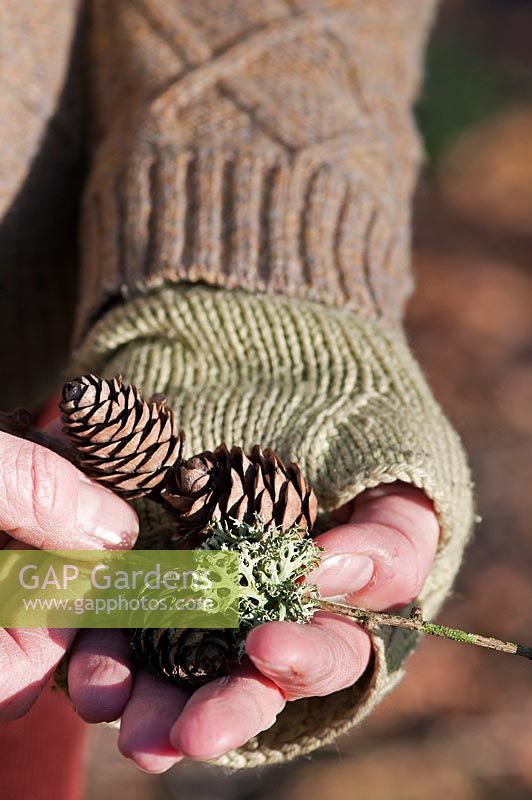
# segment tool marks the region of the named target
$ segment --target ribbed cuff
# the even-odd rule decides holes
[[[364,153],[363,164],[379,161],[379,146],[372,143],[371,136],[354,146],[351,136],[342,136],[324,146],[313,146],[295,158],[271,148],[263,152],[180,149],[174,145],[138,147],[127,157],[110,142],[103,146],[87,184],[84,201],[82,286],[77,314],[77,339],[105,306],[137,296],[166,282],[200,282],[221,288],[276,292],[288,297],[309,300],[356,311],[361,318],[381,320],[384,325],[398,324],[413,284],[408,264],[409,226],[403,210],[404,203],[383,202],[382,198],[395,197],[391,178],[381,177],[377,188],[372,185],[377,179],[350,164],[358,146]]]
[[[450,592],[475,520],[471,476],[460,440],[438,405],[399,331],[387,331],[348,312],[325,307],[309,301],[291,301],[281,296],[259,295],[194,286],[164,288],[110,313],[97,324],[76,355],[72,372],[94,371],[110,376],[118,372],[146,393],[165,392],[187,434],[188,453],[214,448],[223,441],[248,448],[257,442],[274,448],[283,459],[297,461],[318,495],[321,513],[334,509],[370,487],[397,480],[409,482],[424,490],[433,501],[441,528],[438,552],[417,603],[422,605],[425,618],[435,615]],[[286,760],[324,745],[360,722],[403,677],[403,662],[416,643],[415,636],[399,628],[372,634],[374,661],[361,680],[351,687],[329,696],[289,702],[274,726],[215,763],[238,769]]]

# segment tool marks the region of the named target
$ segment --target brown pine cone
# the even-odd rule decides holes
[[[239,447],[234,447],[230,450],[223,444],[213,452],[207,451],[186,460],[179,458],[173,468],[168,472],[161,496],[178,514],[178,525],[175,538],[183,538],[198,543],[203,538],[202,534],[212,520],[218,519],[229,522],[231,518],[250,524],[255,523],[255,513],[262,519],[266,527],[277,526],[285,530],[296,524],[311,531],[315,521],[317,510],[317,498],[295,463],[285,466],[272,449],[263,450],[256,444],[248,455]]]
[[[234,630],[226,629],[180,629],[170,628],[164,629],[148,628],[132,630],[130,634],[130,647],[136,661],[153,673],[163,678],[168,678],[183,686],[194,688],[227,674],[237,661],[237,642]]]
[[[156,395],[147,402],[142,399],[135,386],[123,385],[121,375],[109,381],[87,374],[64,385],[61,405],[63,428],[75,448],[79,465],[85,473],[129,499],[150,493],[162,483],[168,467],[174,464],[180,454],[183,440],[177,430],[172,411],[166,408],[164,395]]]

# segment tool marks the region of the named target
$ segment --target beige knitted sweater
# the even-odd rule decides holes
[[[440,547],[419,601],[430,618],[449,594],[475,519],[468,464],[458,437],[445,418],[410,353],[401,327],[404,305],[413,287],[408,255],[410,202],[421,150],[410,112],[420,79],[423,45],[434,8],[433,0],[155,0],[92,0],[80,34],[86,44],[89,171],[84,186],[80,235],[81,271],[71,371],[120,372],[146,392],[167,392],[194,452],[225,442],[249,447],[257,441],[300,463],[317,492],[322,515],[371,486],[400,479],[422,487],[433,500],[441,525]],[[363,719],[404,676],[403,660],[416,644],[411,634],[399,630],[373,633],[374,659],[361,681],[331,696],[290,702],[273,727],[215,763],[237,768],[287,760],[330,741]],[[63,2],[53,22],[45,13],[31,31],[36,50],[27,57],[52,64],[45,76],[28,75],[44,112],[19,141],[12,119],[7,132],[20,174],[0,164],[10,183],[0,197],[9,202],[41,138],[67,67],[66,56],[75,21],[76,3]],[[158,524],[144,509],[143,532]],[[56,5],[49,0],[33,0],[38,9]],[[27,61],[20,75],[28,79]]]

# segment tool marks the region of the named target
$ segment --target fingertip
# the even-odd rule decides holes
[[[279,688],[269,679],[256,670],[246,659],[247,663],[227,677],[218,679],[198,689],[191,697],[181,715],[172,728],[170,735],[170,742],[190,759],[205,761],[215,759],[244,744],[254,736],[273,725],[278,714],[284,706],[285,700]]]
[[[78,715],[84,722],[91,724],[114,721],[119,718],[124,709],[131,691],[131,679],[130,675],[111,685],[106,686],[97,678],[104,675],[108,676],[112,671],[107,664],[102,664],[100,668],[95,668],[88,682],[83,678],[69,676],[68,682],[69,694]]]
[[[178,720],[170,732],[170,742],[175,749],[191,760],[205,761],[218,758],[240,743],[238,737],[233,737],[229,733],[218,730],[212,730],[212,724],[208,712],[203,719],[200,709],[195,715],[182,721]]]
[[[4,481],[0,481],[0,529],[12,534],[17,541],[38,549],[58,550],[71,549],[130,549],[138,538],[139,526],[138,518],[132,506],[109,490],[91,481],[71,463],[46,447],[0,431],[0,455],[2,460]]]
[[[24,716],[38,698],[74,636],[74,632],[69,629],[29,629],[22,628],[18,629],[0,629],[0,721],[11,721]]]
[[[87,723],[109,722],[118,719],[123,711],[130,696],[132,687],[132,679],[129,653],[126,639],[120,632],[102,631],[83,631],[74,645],[69,661],[68,674],[69,694],[79,716]]]
[[[138,517],[133,507],[123,499],[114,494],[111,490],[88,479],[83,473],[79,473],[79,481],[77,489],[77,516],[79,535],[89,548],[106,549],[131,549],[137,540],[139,532],[139,522]]]
[[[168,681],[161,680],[143,670],[139,670],[135,675],[131,697],[122,715],[118,740],[118,748],[123,755],[132,760],[142,770],[155,773],[163,772],[182,759],[183,754],[175,748],[170,740],[170,730],[182,711],[188,697],[184,690]]]
[[[303,626],[294,622],[282,621],[273,621],[258,626],[250,631],[246,639],[245,645],[247,654],[254,663],[275,665],[279,664],[288,676],[302,671],[307,660],[306,637],[299,634],[303,631]]]
[[[312,622],[305,625],[294,623],[268,623],[256,629],[253,637],[249,634],[247,652],[251,660],[260,671],[278,685],[288,700],[311,696],[322,696],[339,690],[355,683],[367,667],[371,651],[371,642],[366,632],[350,620],[324,612],[317,612]]]
[[[149,774],[161,774],[167,771],[183,758],[182,754],[175,752],[165,755],[146,752],[142,747],[136,748],[134,744],[128,741],[122,741],[119,735],[117,743],[118,750],[124,757],[132,761],[138,769]]]

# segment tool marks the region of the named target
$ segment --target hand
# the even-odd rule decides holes
[[[308,696],[323,696],[349,686],[358,680],[370,662],[371,642],[367,633],[355,622],[331,613],[318,612],[309,625],[278,621],[264,624],[251,631],[246,642],[247,655],[240,667],[229,676],[212,682],[190,694],[141,670],[132,677],[126,639],[108,631],[83,631],[74,646],[69,672],[69,692],[81,716],[92,723],[122,717],[119,750],[144,770],[161,773],[185,756],[200,760],[216,758],[271,726],[287,701]],[[422,491],[401,482],[369,489],[335,514],[338,526],[315,539],[327,552],[320,566],[307,579],[319,584],[322,595],[375,610],[384,610],[407,604],[417,597],[431,566],[438,545],[439,525],[431,502]]]
[[[93,483],[67,461],[48,449],[0,431],[0,549],[115,549],[132,547],[138,533],[138,521],[134,510],[125,502],[106,489]],[[0,721],[12,720],[26,713],[37,698],[46,681],[73,640],[76,631],[64,629],[0,629]]]

